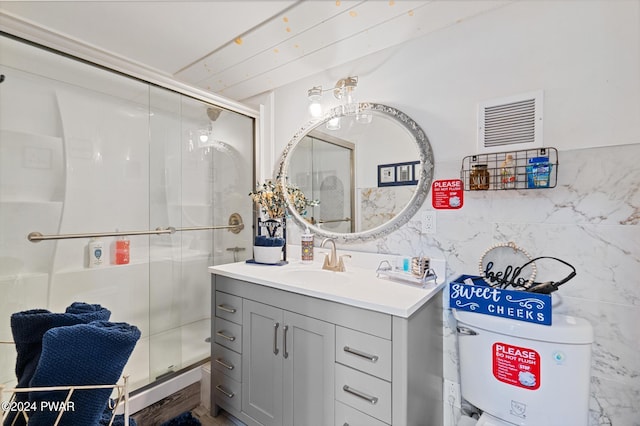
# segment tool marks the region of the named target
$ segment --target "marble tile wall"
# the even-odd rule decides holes
[[[486,249],[496,242],[514,241],[534,256],[556,256],[575,266],[578,275],[555,292],[560,302],[554,312],[582,317],[590,321],[594,329],[591,380],[590,425],[640,425],[638,406],[640,399],[640,280],[640,166],[640,144],[564,151],[559,153],[558,185],[551,189],[508,191],[466,192],[463,209],[453,211],[437,211],[437,233],[421,234],[420,212],[406,225],[386,238],[348,247],[353,250],[409,255],[419,253],[446,259],[449,279],[464,273],[477,273],[477,263]],[[446,310],[444,369],[446,378],[458,382],[458,357],[449,310]],[[459,175],[460,162],[436,163],[436,179],[455,178]],[[570,270],[561,265],[556,268],[547,268],[552,280],[557,281],[567,275]],[[422,210],[432,210],[429,197]]]

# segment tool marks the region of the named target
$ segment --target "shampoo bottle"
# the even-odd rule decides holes
[[[314,239],[314,235],[310,233],[309,229],[307,227],[301,237],[301,259],[303,263],[312,263],[314,258],[314,248],[313,243]]]
[[[130,260],[130,240],[126,239],[124,236],[115,241],[115,264],[119,265],[124,264],[128,264]]]
[[[104,254],[105,254],[102,241],[97,240],[96,238],[92,238],[88,244],[88,267],[91,268],[102,266],[104,259]]]

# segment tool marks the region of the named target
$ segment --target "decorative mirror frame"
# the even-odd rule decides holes
[[[410,220],[418,211],[428,196],[433,177],[434,169],[432,148],[426,134],[418,124],[406,114],[395,108],[381,104],[364,102],[350,107],[339,106],[332,109],[321,118],[309,122],[297,131],[284,149],[280,161],[275,178],[285,188],[287,184],[287,174],[290,158],[290,153],[307,134],[321,124],[335,118],[348,115],[354,115],[358,112],[367,111],[375,111],[380,112],[393,119],[407,129],[413,137],[419,152],[419,178],[413,195],[405,207],[389,221],[369,230],[351,233],[337,233],[321,228],[306,221],[287,200],[289,214],[296,224],[304,229],[308,227],[311,232],[321,237],[333,239],[338,242],[362,242],[383,237],[395,231]]]

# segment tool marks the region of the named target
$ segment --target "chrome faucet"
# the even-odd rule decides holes
[[[326,253],[322,269],[338,272],[345,272],[345,266],[343,261],[343,257],[350,257],[350,255],[342,255],[338,257],[336,253],[336,248],[335,241],[330,238],[325,238],[321,244],[321,248],[323,248],[327,242],[331,242],[331,252],[328,256]]]

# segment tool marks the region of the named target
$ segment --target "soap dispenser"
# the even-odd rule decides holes
[[[313,244],[314,240],[314,235],[310,233],[309,229],[306,227],[304,234],[301,235],[301,259],[303,263],[312,263],[314,258],[314,248]]]

